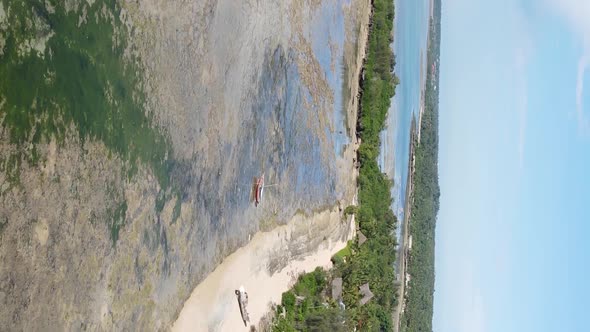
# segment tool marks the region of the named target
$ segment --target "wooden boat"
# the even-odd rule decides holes
[[[257,207],[261,200],[263,192],[264,186],[264,174],[262,174],[262,176],[260,178],[256,179],[254,188],[255,192],[254,199],[255,206]]]
[[[235,291],[237,298],[240,310],[241,316],[245,326],[249,323],[249,316],[246,310],[246,308],[248,301],[248,295],[243,286],[239,286],[241,287]]]

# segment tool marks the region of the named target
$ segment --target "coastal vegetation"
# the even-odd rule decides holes
[[[438,98],[441,0],[434,0],[434,14],[430,24],[429,43],[427,63],[428,71],[425,94],[425,108],[422,116],[420,134],[420,141],[415,150],[414,199],[411,210],[409,230],[413,240],[413,245],[409,255],[408,268],[408,273],[411,277],[406,293],[406,307],[401,320],[401,332],[426,331],[432,331],[433,301],[435,273],[434,269],[435,231],[436,218],[439,207],[438,160]]]
[[[300,276],[293,289],[283,294],[281,304],[277,306],[273,327],[274,331],[285,331],[302,330],[308,331],[333,330],[388,331],[393,329],[391,313],[397,300],[395,293],[396,281],[394,268],[396,240],[394,233],[397,226],[397,220],[391,209],[392,198],[391,193],[392,182],[379,168],[377,161],[381,142],[379,134],[383,130],[391,99],[395,92],[395,88],[399,81],[393,73],[395,58],[390,47],[393,35],[394,1],[374,0],[373,5],[372,21],[362,83],[361,107],[357,127],[357,133],[361,139],[358,155],[360,166],[358,182],[359,190],[359,206],[346,212],[356,214],[360,233],[361,231],[367,239],[362,245],[358,240],[350,242],[348,246],[334,257],[334,268],[327,272],[318,269],[312,273]],[[340,300],[331,293],[330,281],[336,278],[342,278],[342,296]],[[368,302],[361,304],[362,293],[359,287],[368,284],[373,296]]]
[[[281,332],[298,331],[326,331],[330,330],[337,331],[345,329],[344,312],[340,310],[334,301],[327,302],[325,295],[328,284],[328,277],[327,272],[320,268],[316,268],[313,272],[305,274],[299,276],[298,280],[291,290],[282,294],[281,304],[276,307],[277,316],[273,326],[273,331]]]

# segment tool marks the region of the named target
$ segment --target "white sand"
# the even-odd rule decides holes
[[[343,222],[338,208],[316,214],[310,218],[295,216],[287,225],[278,227],[269,232],[259,233],[244,247],[238,250],[228,257],[200,284],[193,291],[172,328],[173,331],[248,331],[250,325],[258,326],[260,319],[268,312],[270,302],[279,303],[283,292],[288,290],[299,273],[312,271],[318,266],[327,267],[331,266],[330,258],[339,250],[345,247],[347,239],[352,238],[354,231],[354,221]],[[237,300],[234,291],[243,285],[249,297],[247,308],[250,319],[249,327],[245,327],[242,321]],[[289,264],[278,272],[271,275],[268,268],[274,258]],[[304,257],[293,257],[291,253],[303,248]]]

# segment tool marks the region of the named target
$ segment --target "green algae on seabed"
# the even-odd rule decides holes
[[[125,216],[127,209],[127,203],[123,200],[122,202],[118,203],[117,207],[113,210],[109,211],[110,218],[110,222],[109,226],[111,235],[111,240],[115,246],[119,237],[119,233],[120,229],[124,226],[125,222]]]
[[[125,59],[127,29],[119,18],[120,8],[115,0],[77,1],[40,0],[1,0],[0,39],[0,120],[4,129],[8,129],[10,133],[10,142],[19,148],[12,156],[0,155],[0,170],[11,175],[10,179],[17,181],[21,160],[25,160],[34,166],[39,160],[35,145],[43,140],[48,141],[53,137],[62,144],[68,128],[75,128],[82,142],[86,140],[99,140],[126,162],[126,173],[131,177],[137,170],[137,161],[149,165],[163,188],[168,187],[169,166],[166,160],[170,153],[170,145],[165,135],[154,128],[152,119],[147,115],[142,107],[144,98],[135,59]]]
[[[111,154],[116,154],[122,161],[124,174],[131,178],[136,173],[140,162],[150,167],[159,182],[162,192],[169,192],[169,176],[173,163],[167,158],[172,155],[170,143],[165,134],[156,129],[151,118],[143,108],[144,96],[139,75],[138,60],[126,54],[128,30],[120,18],[121,9],[115,0],[78,1],[74,0],[0,0],[0,121],[9,141],[17,149],[0,154],[0,171],[5,174],[10,187],[19,186],[22,162],[37,166],[40,159],[36,144],[54,139],[62,145],[67,134],[74,129],[83,145],[86,140],[97,140],[103,142]],[[125,224],[127,204],[121,195],[121,188],[111,188],[115,205],[109,208],[107,222],[114,245],[118,241],[119,231]]]

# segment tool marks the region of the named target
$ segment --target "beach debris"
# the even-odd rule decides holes
[[[245,326],[247,326],[249,322],[249,316],[246,309],[248,302],[248,295],[243,286],[239,286],[241,287],[235,291],[237,298],[240,310],[241,316]]]

